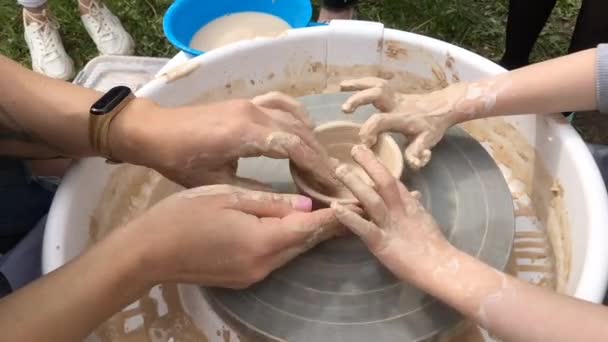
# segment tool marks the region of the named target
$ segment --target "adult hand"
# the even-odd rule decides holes
[[[146,271],[157,270],[151,273],[153,283],[164,282],[183,282],[231,288],[243,288],[263,279],[269,273],[320,242],[338,234],[342,227],[336,219],[332,208],[311,212],[312,201],[304,196],[259,192],[226,185],[215,185],[190,189],[176,194],[160,202],[129,225],[134,229],[141,229],[141,237],[148,240],[149,267],[145,267]]]
[[[336,210],[336,215],[339,221],[363,239],[372,253],[388,268],[403,279],[411,279],[421,264],[436,257],[445,251],[449,250],[450,245],[443,235],[434,219],[423,207],[418,200],[419,192],[410,193],[403,184],[392,176],[389,172],[376,158],[371,150],[363,145],[356,145],[352,150],[353,159],[361,166],[370,177],[374,183],[373,187],[362,181],[353,170],[351,166],[344,164],[337,167],[336,172],[337,178],[345,184],[360,201],[371,221],[366,220],[353,211],[337,203],[332,203],[332,208]]]
[[[114,142],[128,141],[119,137],[130,134],[134,125],[141,125],[140,131],[141,141],[130,146],[117,146],[111,150],[131,150],[122,160],[154,168],[172,180],[187,187],[215,184],[230,184],[259,190],[268,188],[253,180],[236,177],[239,158],[263,156],[274,158],[289,158],[302,169],[314,173],[317,179],[326,184],[337,184],[329,165],[327,154],[313,136],[311,122],[304,107],[295,100],[283,94],[271,93],[251,100],[234,100],[204,105],[169,108],[154,107],[150,110],[128,113],[117,116]],[[124,125],[125,120],[135,121],[130,125]],[[120,129],[131,126],[131,130]]]
[[[422,168],[431,160],[431,150],[443,137],[448,128],[472,116],[483,103],[475,93],[469,92],[467,84],[461,83],[451,85],[444,89],[427,94],[402,94],[393,90],[386,80],[372,77],[343,81],[340,88],[344,91],[360,91],[348,99],[342,106],[342,110],[347,113],[351,113],[363,105],[372,104],[382,112],[375,114],[360,129],[360,137],[367,146],[373,146],[379,134],[386,131],[399,132],[406,136],[409,144],[404,153],[404,157],[408,167],[414,170]]]

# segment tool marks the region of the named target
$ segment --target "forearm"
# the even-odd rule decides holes
[[[88,123],[90,106],[102,95],[96,91],[40,75],[25,68],[5,57],[0,56],[0,126],[0,156],[5,156],[38,159],[66,156],[76,158],[96,155],[89,143]],[[133,148],[137,138],[132,132],[126,132],[127,129],[139,129],[136,124],[128,123],[125,117],[130,118],[141,115],[155,106],[152,102],[144,99],[137,99],[130,102],[112,123],[111,134],[120,136],[115,139],[120,146],[116,146],[116,150],[127,158],[136,155],[136,151],[121,151],[125,148]],[[124,124],[125,127],[116,127]]]
[[[597,109],[596,88],[596,49],[590,49],[582,52],[543,62],[493,77],[469,84],[466,91],[465,99],[475,99],[476,104],[474,110],[470,110],[471,105],[465,101],[461,102],[462,107],[460,121],[496,116],[536,113],[540,114],[575,111],[583,111]]]
[[[23,153],[36,155],[35,147],[40,148],[41,157],[47,157],[46,153],[52,152],[67,156],[87,156],[92,154],[88,141],[88,111],[90,107],[100,96],[98,92],[61,81],[48,78],[33,72],[2,56],[0,60],[0,72],[2,76],[0,80],[0,126],[3,134],[0,143],[0,154],[20,157]],[[19,145],[23,147],[16,150]]]
[[[128,229],[118,229],[80,257],[43,278],[0,300],[0,326],[4,338],[8,341],[81,341],[102,322],[140,296],[150,285],[141,275],[144,251],[136,236]]]
[[[604,307],[561,295],[540,287],[527,283],[498,271],[463,252],[450,247],[435,264],[429,263],[429,268],[423,277],[412,280],[416,285],[474,320],[500,339],[506,341],[530,342],[543,341],[608,341],[608,329],[605,323],[608,319],[608,309]]]

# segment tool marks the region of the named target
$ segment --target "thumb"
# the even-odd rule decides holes
[[[323,240],[322,236],[333,236],[340,230],[341,226],[335,217],[334,210],[329,208],[306,213],[304,212],[294,212],[281,218],[279,224],[275,225],[271,228],[275,237],[275,241],[274,245],[277,246],[277,250],[281,250],[293,247],[300,247],[305,251]]]
[[[305,212],[310,212],[312,209],[312,200],[305,196],[290,194],[282,194],[249,190],[242,189],[242,191],[235,194],[235,198],[229,208],[259,217],[274,217],[281,218],[293,213],[294,211]]]
[[[309,213],[294,213],[283,218],[274,233],[275,245],[277,248],[277,253],[273,256],[272,263],[273,269],[282,266],[292,259],[314,247],[319,243],[339,235],[343,234],[345,229],[336,218],[333,209],[323,209]]]
[[[369,118],[362,126],[359,133],[362,142],[369,147],[375,145],[377,141],[378,135],[384,132],[401,131],[404,119],[399,114],[383,113],[376,113]]]
[[[312,210],[312,199],[300,195],[290,194],[282,194],[245,189],[231,185],[221,184],[206,186],[190,189],[183,191],[178,194],[180,197],[192,199],[213,196],[218,198],[220,207],[236,210],[259,217],[276,217],[281,218],[295,211],[299,211],[308,212]]]
[[[335,202],[330,205],[335,211],[337,219],[345,226],[361,238],[370,249],[371,250],[377,250],[382,244],[384,236],[383,231],[373,223],[364,219],[356,212]]]

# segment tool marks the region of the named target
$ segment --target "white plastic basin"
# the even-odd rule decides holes
[[[378,23],[334,21],[330,26],[290,31],[286,36],[271,40],[260,40],[238,43],[189,60],[182,56],[177,58],[187,61],[164,69],[160,76],[139,91],[137,95],[151,98],[166,106],[175,106],[206,100],[250,96],[272,90],[321,90],[337,79],[379,72],[409,72],[436,81],[469,81],[504,72],[501,67],[484,58],[460,48],[428,37],[387,29]],[[490,151],[501,166],[519,205],[531,199],[536,209],[539,223],[531,222],[526,213],[518,214],[518,230],[527,232],[529,224],[548,230],[552,247],[557,257],[554,267],[557,274],[553,281],[559,291],[593,302],[602,302],[608,278],[608,201],[601,176],[587,148],[576,132],[557,115],[540,117],[530,115],[470,124],[465,127]],[[79,161],[69,172],[58,191],[48,218],[43,251],[43,269],[46,274],[64,264],[84,250],[88,242],[90,218],[113,168],[97,158]],[[189,307],[193,301],[202,300],[193,287],[181,286],[181,295],[190,313],[196,311],[194,320],[207,334],[211,341],[223,339],[215,333],[225,325],[211,313],[201,313],[201,309]],[[534,276],[522,272],[520,276],[533,281]]]

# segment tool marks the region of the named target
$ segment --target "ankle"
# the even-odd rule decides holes
[[[92,4],[94,3],[98,5],[101,5],[102,1],[100,0],[78,0],[78,6],[81,17],[83,15],[89,14],[91,9]]]
[[[49,20],[49,11],[46,5],[34,8],[29,8],[23,7],[23,16],[26,24],[29,24],[35,21],[38,22],[45,22]]]
[[[42,5],[37,7],[23,7],[23,10],[28,12],[32,14],[42,14],[43,11],[47,10],[47,5],[46,3]]]
[[[354,18],[355,12],[354,7],[349,7],[342,9],[330,9],[322,7],[320,11],[318,21],[321,22],[328,22],[335,19],[349,20]]]

